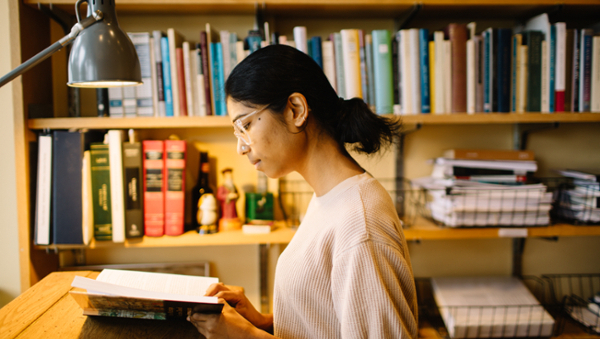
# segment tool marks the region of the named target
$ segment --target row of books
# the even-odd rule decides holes
[[[434,220],[450,227],[497,226],[527,226],[548,225],[550,221],[550,211],[552,207],[552,193],[547,191],[547,185],[540,183],[528,184],[528,179],[537,169],[537,164],[533,158],[533,153],[528,151],[516,151],[504,150],[500,151],[482,150],[455,150],[446,153],[446,157],[436,158],[433,163],[433,170],[431,176],[413,180],[413,185],[426,190],[428,194],[427,208]],[[498,159],[486,159],[487,155],[499,154]]]
[[[105,134],[101,131],[57,131],[40,135],[38,142],[35,211],[34,243],[38,245],[61,244],[88,244],[92,238],[123,243],[125,239],[145,236],[179,235],[184,232],[186,142],[182,140],[145,140],[138,143],[131,135],[128,142],[123,130],[110,130]]]

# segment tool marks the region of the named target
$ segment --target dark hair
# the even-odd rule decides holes
[[[303,94],[312,112],[311,116],[323,130],[335,139],[345,152],[345,144],[353,144],[356,151],[369,154],[377,152],[381,146],[391,144],[400,128],[400,123],[374,113],[362,99],[358,98],[347,100],[338,97],[319,65],[305,53],[286,45],[271,45],[253,52],[234,68],[230,74],[225,86],[227,96],[238,102],[269,106],[272,111],[282,113],[291,94],[295,92]]]

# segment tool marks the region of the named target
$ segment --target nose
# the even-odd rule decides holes
[[[240,138],[238,138],[237,147],[237,151],[239,155],[245,155],[250,149],[250,147]]]

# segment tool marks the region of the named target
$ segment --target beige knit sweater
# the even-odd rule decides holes
[[[365,173],[346,180],[321,197],[313,196],[304,219],[293,239],[279,258],[276,270],[274,298],[274,335],[281,338],[417,338],[417,300],[410,260],[406,243],[395,208],[389,195],[380,183]]]

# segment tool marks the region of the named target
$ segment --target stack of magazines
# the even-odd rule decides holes
[[[559,174],[572,179],[572,184],[557,191],[557,215],[561,218],[578,222],[589,223],[596,223],[600,222],[600,170],[556,170]]]

